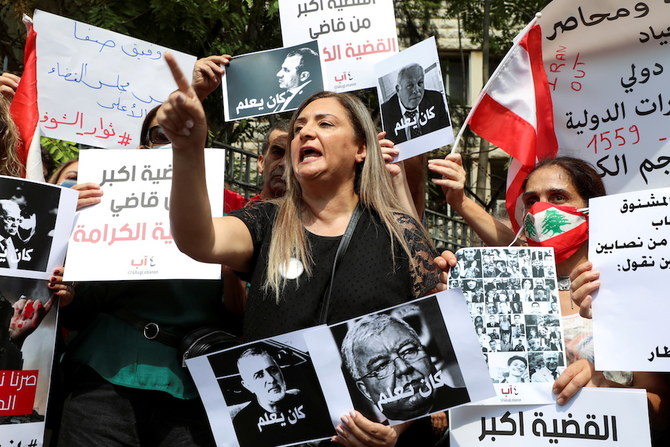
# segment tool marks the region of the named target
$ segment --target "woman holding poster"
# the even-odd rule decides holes
[[[666,411],[662,403],[668,391],[664,378],[655,373],[608,371],[595,371],[593,363],[593,343],[591,322],[581,317],[570,299],[569,276],[575,267],[587,261],[588,247],[588,199],[605,195],[605,188],[599,175],[589,163],[579,159],[568,157],[559,157],[539,162],[523,183],[523,202],[525,206],[524,230],[528,245],[554,248],[559,287],[559,299],[565,338],[566,353],[570,364],[556,380],[552,390],[557,395],[557,402],[562,406],[583,386],[646,388],[652,424],[661,427],[667,424]],[[514,232],[503,223],[495,219],[473,201],[464,195],[465,175],[460,154],[451,154],[442,160],[430,160],[429,169],[443,177],[433,181],[442,187],[449,203],[472,227],[487,245],[507,245],[516,241]],[[544,225],[553,225],[547,211],[551,214],[560,216],[561,220],[570,223],[557,226],[551,237],[540,239]]]
[[[393,190],[369,113],[358,99],[350,95],[321,92],[309,97],[293,115],[289,129],[289,149],[286,169],[287,191],[285,198],[275,201],[255,204],[221,218],[212,218],[205,184],[203,151],[206,135],[206,124],[202,107],[188,83],[170,58],[166,56],[179,87],[158,112],[159,122],[171,139],[174,150],[172,198],[170,209],[173,235],[180,249],[198,260],[225,264],[240,272],[248,272],[251,284],[244,322],[244,334],[248,342],[315,325],[325,313],[327,323],[335,323],[423,296],[437,285],[438,278],[432,263],[434,252],[429,239],[416,221],[402,211]],[[353,410],[342,417],[332,439],[345,445],[395,445],[406,424],[390,427],[369,420]],[[360,210],[360,220],[353,228],[349,245],[340,263],[333,282],[329,305],[321,307],[329,281],[338,244],[356,210]]]

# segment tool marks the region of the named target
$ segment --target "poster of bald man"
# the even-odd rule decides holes
[[[15,178],[0,176],[0,275],[38,279],[48,279],[52,274],[54,268],[62,266],[70,233],[71,233],[78,192],[67,188]]]
[[[246,54],[233,57],[222,79],[224,94],[224,111],[226,121],[291,111],[297,109],[304,99],[324,89],[323,77],[318,44],[315,40],[298,45]]]
[[[432,37],[380,62],[375,65],[375,72],[378,79],[377,90],[381,108],[382,125],[388,139],[393,141],[400,152],[397,161],[412,157],[452,143],[454,136],[448,110],[443,79],[441,72],[435,39]]]
[[[201,395],[209,416],[214,436],[218,446],[238,446],[245,447],[268,446],[281,446],[328,438],[336,434],[329,411],[301,331],[297,331],[277,337],[250,343],[209,355],[188,360],[187,364]]]

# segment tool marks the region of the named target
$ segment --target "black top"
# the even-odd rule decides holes
[[[423,296],[435,287],[438,281],[437,270],[432,262],[436,254],[424,233],[413,218],[397,213],[397,220],[401,225],[417,265],[416,269],[412,268],[399,243],[395,242],[391,253],[391,238],[376,213],[365,209],[352,236],[351,242],[339,266],[334,280],[327,322],[331,324],[354,318]],[[265,281],[269,246],[278,207],[273,201],[253,204],[230,214],[241,219],[248,226],[254,245],[253,270],[248,274],[251,284],[244,319],[244,335],[248,342],[314,326],[317,322],[324,292],[330,278],[335,253],[341,237],[326,237],[307,233],[312,255],[315,262],[310,278],[305,272],[296,280],[287,281],[278,304],[272,292],[265,292],[262,287]]]

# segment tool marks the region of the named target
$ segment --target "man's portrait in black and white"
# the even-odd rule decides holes
[[[335,433],[326,404],[309,356],[305,353],[288,346],[283,346],[277,342],[265,341],[210,356],[210,363],[218,381],[232,418],[232,422],[239,442],[242,447],[265,445],[282,445],[328,437]]]
[[[0,267],[22,270],[45,271],[48,263],[55,228],[61,189],[42,184],[3,177],[0,181]]]
[[[333,334],[339,342],[345,375],[355,407],[365,415],[374,419],[400,421],[411,420],[425,415],[468,402],[470,398],[466,388],[445,327],[435,301],[421,302],[422,308],[417,304],[410,305],[410,311],[403,311],[404,305],[389,312],[368,315],[348,324],[337,325],[332,328]]]
[[[403,67],[396,73],[389,75],[392,80],[394,76],[392,94],[384,98],[381,108],[383,126],[388,138],[396,143],[402,143],[450,126],[450,121],[442,91],[426,88],[426,72],[436,68],[432,64],[427,70],[418,63],[412,63]]]
[[[321,65],[317,41],[299,45],[237,56],[232,58],[223,80],[225,90],[226,120],[233,120],[295,110],[305,98],[324,89]]]

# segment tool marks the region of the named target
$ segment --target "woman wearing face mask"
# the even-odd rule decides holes
[[[669,392],[665,380],[657,373],[605,372],[595,371],[593,363],[593,348],[591,322],[579,316],[579,310],[570,299],[569,276],[574,269],[587,261],[588,247],[588,200],[605,194],[605,189],[599,175],[591,165],[581,160],[569,157],[560,157],[540,162],[528,176],[523,185],[523,201],[527,214],[524,220],[525,236],[529,246],[554,247],[557,274],[559,281],[559,297],[566,348],[569,365],[554,383],[553,390],[560,405],[565,404],[582,386],[646,388],[651,416],[652,426],[663,427],[666,423],[665,410],[661,399]],[[443,177],[432,181],[442,187],[448,202],[466,221],[487,245],[508,245],[514,242],[515,234],[509,227],[494,218],[475,202],[464,195],[465,175],[460,154],[451,154],[442,160],[429,160],[429,169]],[[562,225],[555,225],[556,231],[547,238],[542,233],[543,217],[547,217]]]

